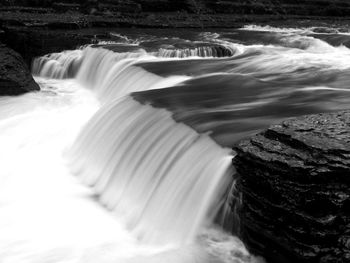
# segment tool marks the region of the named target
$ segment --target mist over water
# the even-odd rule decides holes
[[[123,263],[156,262],[193,263],[198,262],[263,262],[263,260],[250,254],[239,239],[224,231],[234,229],[230,224],[218,226],[217,222],[225,222],[225,212],[231,206],[227,199],[227,191],[234,188],[234,170],[230,163],[234,155],[230,148],[236,141],[284,118],[303,114],[345,109],[349,107],[350,51],[346,46],[349,36],[337,30],[301,29],[284,29],[252,26],[238,30],[211,32],[182,31],[175,33],[164,31],[130,31],[123,34],[111,32],[112,39],[80,49],[47,55],[34,61],[32,71],[43,90],[18,97],[0,97],[0,157],[3,162],[0,177],[0,261],[9,262],[119,262]]]

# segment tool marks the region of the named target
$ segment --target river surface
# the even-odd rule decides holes
[[[94,44],[37,58],[33,63],[32,71],[42,90],[17,97],[0,97],[0,157],[2,161],[0,176],[0,262],[9,263],[93,263],[218,262],[256,263],[265,261],[261,257],[250,254],[238,237],[231,234],[240,220],[232,212],[228,193],[234,191],[235,177],[231,163],[234,153],[230,148],[240,139],[246,137],[286,118],[306,114],[350,109],[350,33],[343,29],[331,28],[282,28],[247,26],[241,29],[204,32],[193,30],[108,30],[109,39],[97,39]]]

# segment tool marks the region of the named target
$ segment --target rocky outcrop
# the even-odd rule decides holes
[[[64,50],[74,49],[82,45],[89,44],[94,40],[95,34],[94,30],[50,30],[38,28],[26,27],[8,27],[4,29],[4,34],[3,38],[0,37],[5,44],[19,53],[24,59],[27,65],[30,66],[33,58],[47,54]]]
[[[40,89],[36,82],[33,79],[26,65],[20,55],[14,51],[1,44],[0,45],[0,96],[9,95],[17,95],[25,93],[29,91],[39,90]]]
[[[240,179],[238,187],[242,194],[242,207],[240,208],[242,237],[252,252],[265,256],[268,262],[288,263],[303,262],[341,263],[350,262],[350,111],[335,113],[311,115],[287,120],[280,125],[273,126],[265,131],[249,139],[243,140],[233,148],[238,153],[233,161]]]

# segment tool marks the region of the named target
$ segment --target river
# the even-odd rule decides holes
[[[235,176],[231,162],[235,154],[230,148],[238,141],[286,118],[306,114],[341,110],[349,107],[350,33],[334,28],[279,28],[255,26],[247,26],[241,29],[204,31],[193,30],[143,30],[139,29],[109,30],[110,38],[96,40],[95,44],[34,59],[32,71],[42,90],[17,97],[0,97],[0,154],[2,162],[0,177],[0,261],[8,263],[87,262],[149,263],[162,262],[187,263],[202,262],[231,262],[250,263],[265,262],[260,256],[251,255],[233,231],[238,220],[231,210],[227,195],[234,190]]]

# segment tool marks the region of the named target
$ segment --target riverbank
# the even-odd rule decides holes
[[[75,11],[70,11],[62,13],[46,8],[30,8],[17,7],[13,8],[0,8],[0,23],[1,27],[16,26],[43,28],[52,30],[57,29],[67,29],[65,30],[101,27],[128,27],[151,28],[236,28],[248,23],[252,23],[262,25],[276,25],[286,27],[302,27],[323,26],[331,24],[337,27],[342,27],[346,28],[350,22],[350,16],[339,17],[323,16],[309,16],[290,14],[238,14],[216,13],[207,14],[205,13],[189,13],[184,11],[170,12],[150,12],[128,13],[86,14]]]
[[[300,16],[260,15],[245,15],[211,14],[204,15],[192,14],[184,12],[154,13],[124,14],[116,17],[112,16],[91,15],[87,15],[79,13],[44,13],[45,9],[19,9],[16,11],[0,11],[0,41],[6,44],[21,54],[29,67],[33,58],[49,53],[75,48],[82,45],[94,43],[100,40],[108,41],[111,37],[107,29],[113,29],[115,30],[127,28],[154,29],[174,29],[181,30],[188,29],[206,31],[216,28],[231,29],[239,28],[245,25],[250,24],[265,26],[288,27],[286,28],[315,27],[323,28],[333,27],[343,32],[349,32],[350,18],[345,17],[336,19],[332,19],[328,17],[314,17],[310,19]]]

